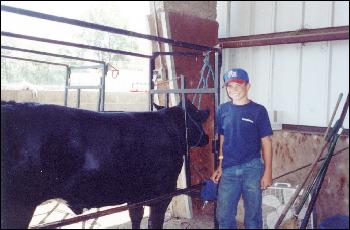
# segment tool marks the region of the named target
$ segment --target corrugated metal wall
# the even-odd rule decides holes
[[[249,96],[253,100],[264,105],[271,111],[275,110],[282,111],[282,123],[287,124],[318,126],[327,126],[338,97],[339,93],[345,93],[340,107],[342,107],[349,89],[349,40],[314,42],[310,43],[266,46],[231,49],[224,49],[222,72],[233,67],[241,67],[246,69],[250,75],[252,85]],[[349,25],[349,1],[266,1],[262,2],[250,1],[234,1],[228,2],[218,1],[218,12],[217,19],[219,23],[219,38],[298,30],[306,28],[311,29],[328,27]],[[221,102],[229,100],[224,89],[221,94]],[[345,128],[349,128],[349,114],[344,123]],[[335,118],[339,117],[341,111],[339,111]]]

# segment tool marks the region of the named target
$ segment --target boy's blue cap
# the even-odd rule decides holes
[[[249,79],[248,74],[244,69],[238,68],[235,68],[231,69],[224,74],[224,82],[226,86],[229,82],[236,82],[240,84],[245,83],[249,83]]]

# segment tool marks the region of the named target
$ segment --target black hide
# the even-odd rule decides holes
[[[64,199],[75,213],[80,214],[84,208],[100,207],[125,203],[130,204],[171,192],[176,189],[176,182],[183,163],[183,155],[186,151],[185,119],[184,112],[180,106],[164,109],[154,112],[126,112],[122,113],[104,112],[96,112],[59,106],[29,103],[1,102],[1,109],[1,202],[1,228],[27,228],[36,206],[47,200],[57,198]],[[208,117],[208,111],[198,111],[188,100],[186,103],[188,135],[188,143],[190,147],[207,145],[208,137],[203,131],[202,124]],[[152,207],[149,228],[161,228],[163,223],[165,210],[171,199]],[[129,212],[133,223],[133,228],[139,228],[143,211],[142,207]]]

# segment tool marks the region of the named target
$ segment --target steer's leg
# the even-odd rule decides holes
[[[132,224],[132,229],[140,229],[140,224],[143,217],[144,212],[144,208],[141,206],[142,207],[138,207],[130,209],[129,210],[129,214]]]
[[[172,199],[168,199],[164,201],[162,201],[152,205],[150,208],[150,217],[148,223],[148,228],[151,229],[162,229],[164,221],[165,213],[169,204],[171,200]]]

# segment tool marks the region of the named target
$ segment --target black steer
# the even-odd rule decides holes
[[[203,132],[202,124],[208,117],[210,111],[200,111],[187,100],[186,105],[188,134],[186,139],[185,113],[181,106],[165,108],[155,112],[125,112],[121,113],[107,112],[96,112],[59,106],[28,103],[1,102],[1,228],[27,228],[36,207],[41,203],[47,200],[57,198],[64,199],[76,214],[82,213],[83,208],[90,208],[114,205],[125,203],[131,204],[174,191],[183,162],[183,155],[186,151],[186,140],[190,147],[201,146],[208,144],[208,136]],[[148,228],[162,228],[164,220],[164,215],[171,198],[151,206]],[[143,207],[129,210],[133,228],[139,228],[143,213]]]

